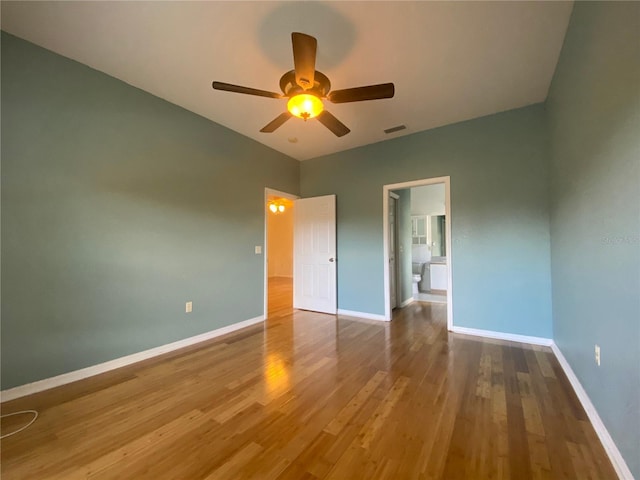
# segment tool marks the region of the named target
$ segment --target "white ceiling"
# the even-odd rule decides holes
[[[544,101],[558,59],[572,7],[572,2],[124,2],[1,2],[1,26],[5,31],[90,66],[212,120],[299,160],[303,160],[448,124]],[[334,90],[394,81],[397,93],[393,99],[334,105],[327,102],[327,109],[351,129],[349,134],[339,139],[318,122],[292,118],[273,134],[262,133],[258,130],[286,109],[286,101],[215,91],[210,87],[213,80],[278,92],[280,75],[293,68],[290,32],[301,31],[318,38],[317,69],[329,76]],[[386,136],[382,130],[405,123],[408,129]],[[297,143],[287,141],[295,136]]]

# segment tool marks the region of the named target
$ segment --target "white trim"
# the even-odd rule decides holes
[[[452,233],[451,224],[452,220],[451,207],[451,196],[450,177],[447,176],[445,182],[445,225],[447,257],[447,323],[448,329],[453,328],[453,297],[452,274],[453,248],[452,250]]]
[[[375,314],[363,312],[353,311],[341,309],[338,309],[337,312],[338,315],[342,315],[373,320],[386,321],[390,321],[383,315]]]
[[[402,302],[399,306],[399,308],[403,308],[414,302],[414,298],[413,297],[409,297],[409,298]]]
[[[622,480],[632,480],[633,476],[625,461],[598,414],[596,409],[568,362],[555,342],[552,342],[551,348],[573,388],[585,411],[609,458],[618,476]]]
[[[263,315],[266,319],[268,315],[268,239],[268,212],[267,210],[268,196],[273,195],[293,200],[300,198],[299,196],[292,194],[267,187],[265,189],[263,206],[264,216],[264,246],[263,250],[264,260],[264,296]]]
[[[447,261],[447,326],[448,330],[452,330],[453,326],[453,296],[452,273],[453,254],[452,247],[451,222],[451,207],[450,176],[432,178],[385,185],[383,187],[383,257],[385,316],[385,320],[390,321],[392,317],[390,302],[389,280],[388,221],[388,197],[392,190],[405,189],[422,186],[444,183],[445,187],[445,219],[446,239]]]
[[[0,392],[1,401],[4,402],[43,391],[93,376],[167,353],[208,340],[215,338],[264,321],[264,315],[253,318],[174,342],[156,347],[95,365],[38,381],[8,389]]]
[[[453,326],[450,330],[455,333],[482,337],[531,344],[535,345],[550,346],[553,344],[553,340],[549,338],[529,336],[500,332],[472,328]]]

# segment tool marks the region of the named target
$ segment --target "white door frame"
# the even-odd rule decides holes
[[[447,263],[447,327],[450,332],[453,327],[453,307],[452,268],[452,256],[451,215],[450,186],[450,176],[432,178],[385,185],[383,187],[383,251],[385,320],[390,321],[392,317],[390,305],[389,255],[388,234],[389,236],[388,214],[389,204],[388,200],[390,191],[444,183],[445,187],[445,219]]]
[[[263,316],[265,320],[268,315],[268,241],[268,211],[267,206],[269,194],[292,200],[300,198],[299,196],[285,192],[265,187],[263,206],[264,216],[264,268],[264,305]]]

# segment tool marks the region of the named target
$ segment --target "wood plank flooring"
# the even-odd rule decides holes
[[[289,315],[293,313],[293,296],[292,277],[268,277],[268,319],[274,319],[285,315]]]
[[[330,480],[378,479],[612,479],[617,478],[594,431],[553,354],[546,348],[451,334],[446,331],[446,305],[416,303],[396,312],[390,324],[291,310],[290,283],[274,279],[269,321],[177,352],[2,405],[2,413],[36,408],[41,416],[29,429],[1,441],[2,479],[260,479]],[[3,423],[3,433],[30,419],[26,417]]]

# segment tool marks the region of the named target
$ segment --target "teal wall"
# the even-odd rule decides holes
[[[263,311],[263,255],[254,255],[254,246],[264,244],[264,186],[298,193],[300,163],[214,123],[99,72],[3,33],[2,38],[2,147],[2,389],[82,368],[261,315]],[[185,301],[193,301],[193,314],[184,314]]]
[[[415,134],[307,161],[301,163],[301,192],[303,196],[336,194],[338,199],[337,231],[340,260],[338,267],[338,306],[342,309],[384,315],[382,185],[441,176],[451,176],[453,308],[454,324],[459,326],[550,338],[552,334],[551,305],[549,217],[549,158],[545,112],[542,104],[528,107]]]
[[[591,399],[635,477],[640,479],[640,40],[640,2],[604,3],[578,2],[575,6],[547,103],[550,129],[552,160],[552,204],[551,213],[554,338]],[[601,345],[601,367],[597,367],[594,361],[594,344]]]

